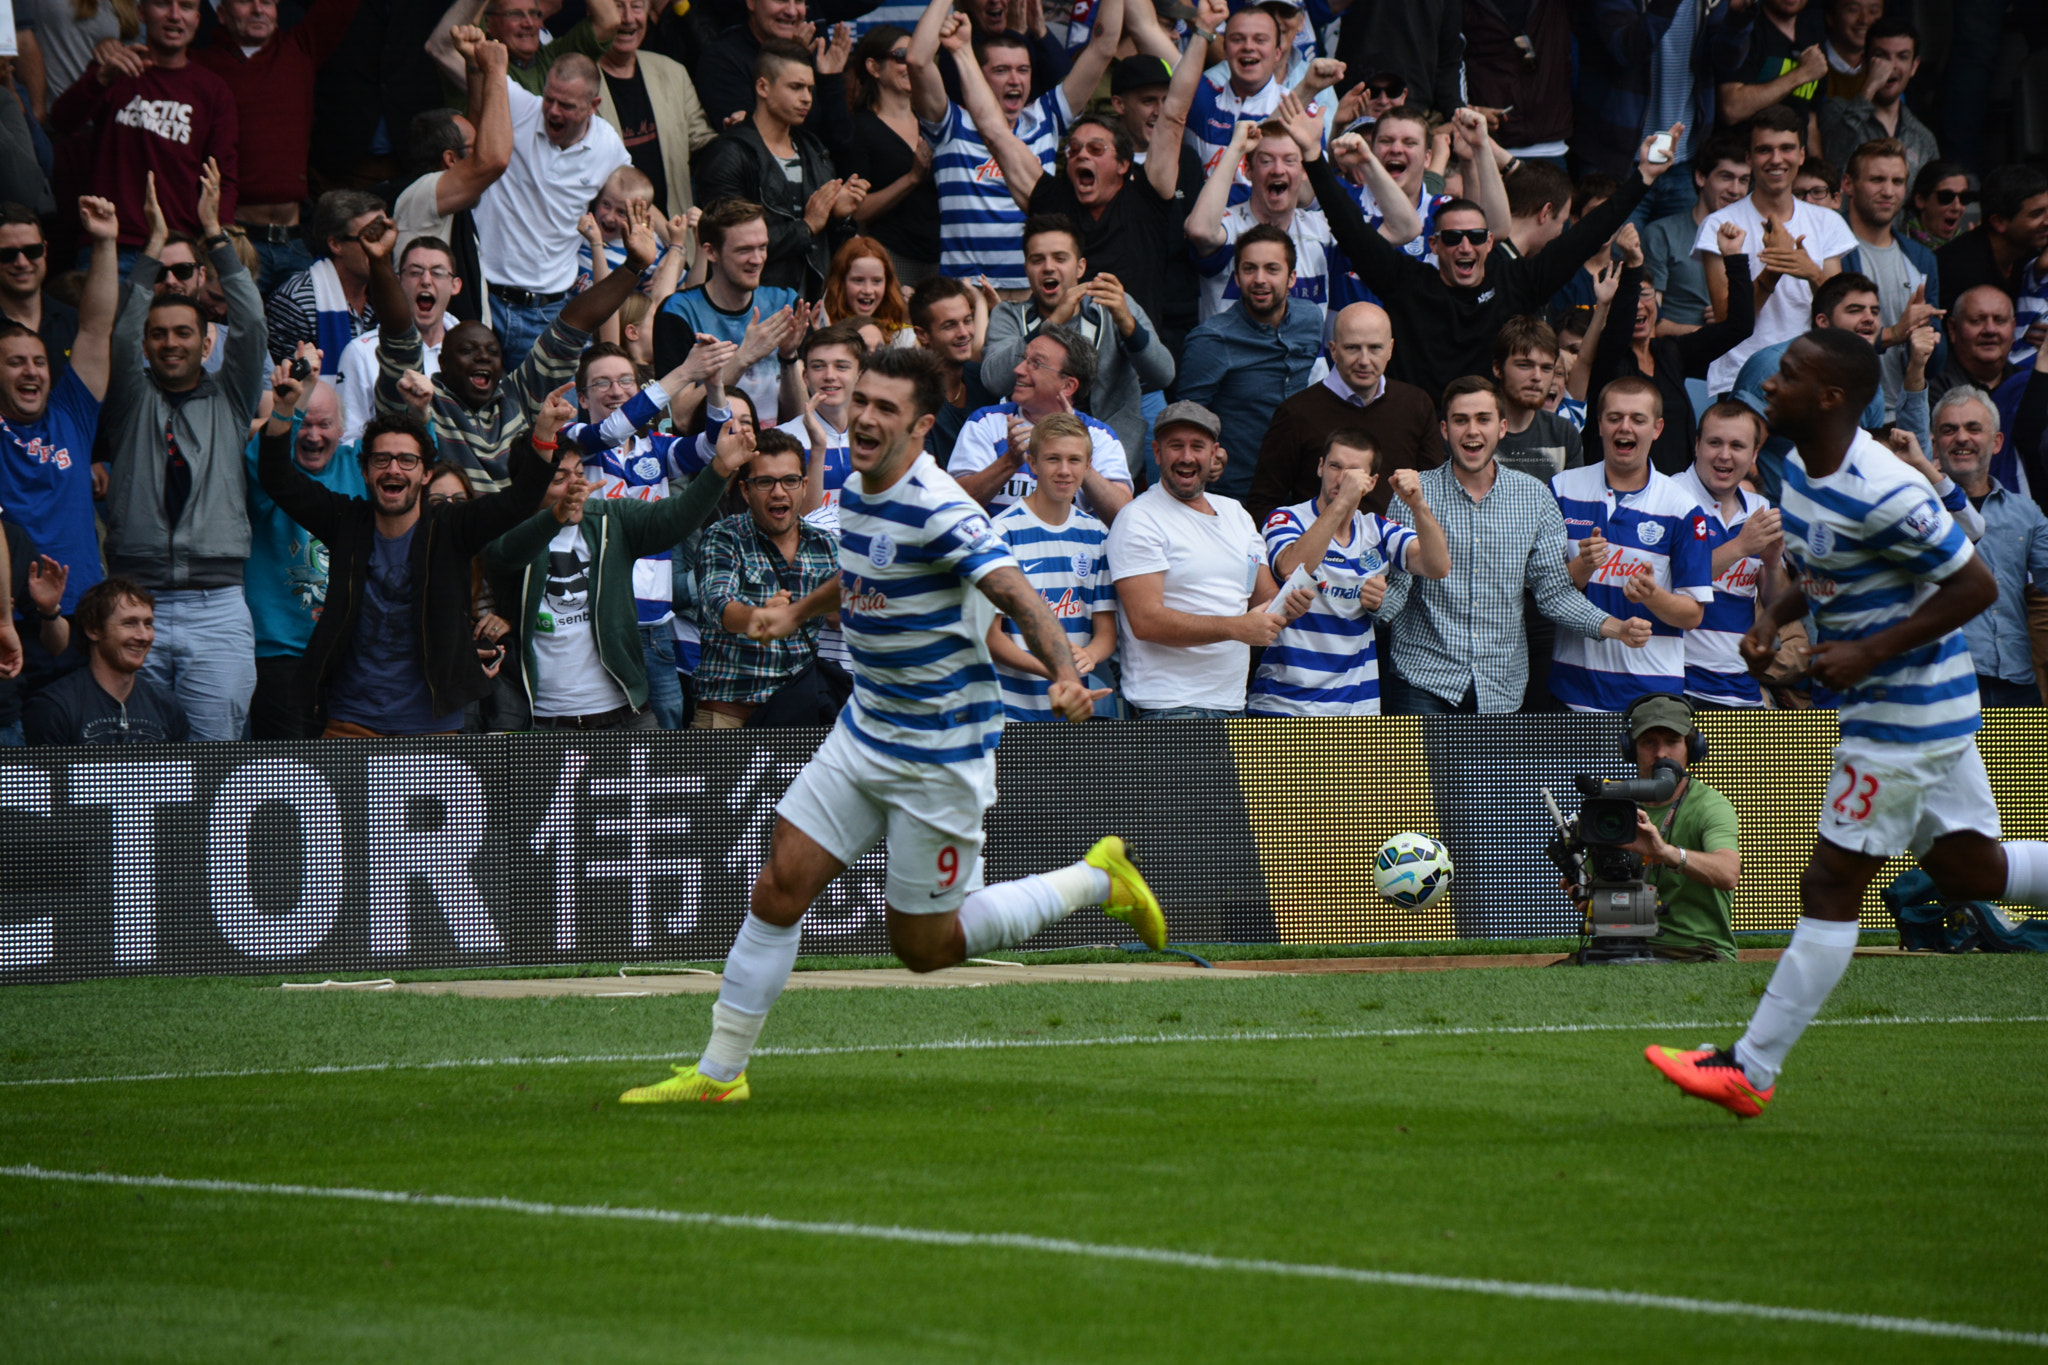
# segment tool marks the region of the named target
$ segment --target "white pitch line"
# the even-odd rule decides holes
[[[1715,1300],[1568,1285],[1371,1270],[1342,1266],[1220,1256],[1139,1246],[1095,1243],[1022,1234],[980,1233],[648,1208],[556,1204],[526,1200],[369,1189],[62,1171],[22,1165],[0,1168],[0,1176],[31,1180],[194,1192],[323,1199],[549,1217],[653,1223],[959,1248],[1016,1250],[1096,1260],[1133,1262],[1199,1270],[1469,1294],[1499,1298],[1590,1304],[1857,1329],[1899,1334],[2048,1348],[2048,1333],[2026,1332],[1925,1319]]]
[[[831,1046],[768,1046],[754,1048],[753,1057],[813,1057],[879,1053],[936,1052],[1240,1042],[1279,1042],[1387,1038],[1433,1038],[1562,1034],[1649,1030],[1668,1032],[1740,1028],[1744,1021],[1635,1022],[1522,1026],[1349,1029],[1317,1031],[1251,1031],[1193,1034],[1140,1034],[1058,1039],[959,1039],[905,1043]],[[324,1075],[531,1066],[583,1065],[694,1060],[697,1054],[685,1052],[526,1056],[316,1065],[300,1067],[192,1070],[100,1076],[81,1076],[0,1080],[0,1088],[170,1081],[298,1075]],[[1809,1027],[1910,1025],[2025,1024],[2048,1023],[2048,1015],[2028,1016],[1942,1016],[1817,1020]]]

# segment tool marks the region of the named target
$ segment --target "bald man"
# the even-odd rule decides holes
[[[1434,401],[1418,387],[1385,377],[1394,345],[1391,321],[1385,310],[1373,303],[1354,303],[1337,314],[1330,351],[1331,370],[1325,380],[1289,397],[1276,409],[1261,447],[1246,504],[1261,524],[1272,511],[1314,498],[1319,490],[1318,464],[1328,432],[1342,427],[1362,430],[1374,437],[1380,449],[1380,477],[1361,505],[1367,510],[1384,515],[1390,495],[1389,473],[1402,468],[1426,470],[1444,463]]]
[[[256,739],[299,739],[318,733],[295,700],[297,671],[326,595],[328,563],[326,550],[280,509],[257,482],[257,438],[251,438],[246,449],[251,546],[242,586],[252,620],[256,643],[257,685],[250,704],[250,737]],[[341,443],[342,411],[338,392],[325,380],[317,382],[302,410],[293,443],[293,456],[305,474],[344,498],[367,496],[353,444]]]

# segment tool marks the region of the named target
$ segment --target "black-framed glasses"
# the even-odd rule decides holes
[[[200,267],[194,262],[181,262],[173,264],[164,265],[162,269],[164,274],[181,282],[190,281],[195,275]]]
[[[24,245],[0,248],[0,264],[11,265],[19,258],[25,258],[30,261],[42,259],[47,249],[47,243],[39,242]]]
[[[400,470],[409,472],[421,468],[422,458],[418,453],[370,452],[364,459],[365,468],[375,470],[395,467]]]
[[[1931,192],[1930,196],[1937,205],[1948,207],[1959,201],[1965,205],[1975,204],[1979,198],[1978,191],[1969,189],[1959,190],[1938,189]],[[12,260],[4,251],[0,251],[0,261]]]
[[[779,488],[793,492],[801,488],[806,480],[806,476],[800,474],[781,476],[757,476],[748,478],[745,483],[757,492],[766,493]]]
[[[1490,231],[1484,228],[1459,230],[1453,229],[1439,229],[1437,233],[1438,238],[1446,247],[1453,247],[1463,244],[1475,246],[1483,245],[1490,239]]]

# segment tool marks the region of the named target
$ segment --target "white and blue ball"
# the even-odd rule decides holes
[[[1441,898],[1453,880],[1454,868],[1448,851],[1440,841],[1426,835],[1411,832],[1394,835],[1382,846],[1375,860],[1375,882],[1381,896],[1406,911],[1422,911]]]

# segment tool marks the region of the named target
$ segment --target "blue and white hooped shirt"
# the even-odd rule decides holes
[[[1093,638],[1095,614],[1115,611],[1116,599],[1106,554],[1107,526],[1089,513],[1071,507],[1065,523],[1055,526],[1044,521],[1021,499],[997,514],[991,523],[1072,642],[1084,646]],[[994,665],[1001,682],[1005,711],[1009,720],[1036,722],[1058,719],[1048,703],[1049,679],[1003,667],[999,662]],[[1006,631],[1023,646],[1015,624],[1005,619]]]
[[[1333,540],[1311,575],[1319,587],[1313,607],[1283,630],[1275,643],[1264,651],[1246,706],[1251,713],[1288,715],[1378,715],[1381,710],[1373,615],[1362,605],[1360,584],[1367,578],[1406,568],[1406,554],[1418,537],[1412,529],[1362,509],[1351,516],[1348,545]],[[1262,530],[1274,578],[1285,580],[1277,566],[1281,554],[1297,542],[1319,516],[1318,499],[1273,511]]]
[[[1763,562],[1756,556],[1745,556],[1732,563],[1713,580],[1714,599],[1707,604],[1702,624],[1685,634],[1686,694],[1729,707],[1761,707],[1764,703],[1761,690],[1741,656],[1738,643],[1755,622]],[[1759,494],[1737,489],[1742,509],[1731,523],[1723,520],[1717,498],[1706,489],[1693,468],[1671,477],[1682,493],[1693,498],[1706,517],[1709,557],[1737,535],[1750,517],[1770,507],[1769,501]]]

